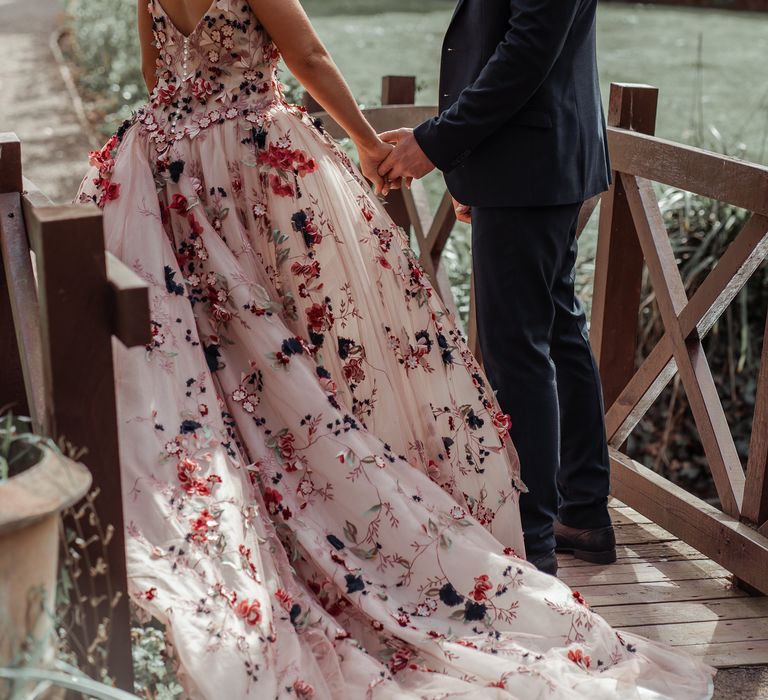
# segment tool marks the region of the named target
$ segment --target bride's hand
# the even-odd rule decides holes
[[[390,189],[396,188],[394,183],[389,183],[378,173],[378,169],[381,163],[389,154],[394,149],[393,145],[384,142],[377,138],[376,140],[368,144],[355,143],[359,156],[360,168],[362,173],[373,185],[377,195],[387,195]]]

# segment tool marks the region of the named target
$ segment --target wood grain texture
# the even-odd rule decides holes
[[[82,627],[85,631],[84,648],[97,636],[97,628],[104,618],[109,620],[108,670],[120,688],[131,689],[133,684],[130,638],[130,615],[128,603],[121,480],[115,477],[115,466],[120,464],[119,458],[112,344],[112,297],[107,275],[101,213],[93,207],[32,207],[28,219],[29,237],[37,254],[38,290],[45,382],[48,392],[52,437],[86,450],[82,460],[91,470],[99,494],[95,502],[101,526],[114,526],[114,535],[107,546],[108,572],[106,576],[93,578],[94,598],[102,600],[101,604],[88,611]]]
[[[14,132],[0,132],[0,194],[11,193],[21,193],[23,188],[21,149],[21,142]]]
[[[670,561],[692,560],[707,559],[707,557],[689,545],[679,540],[674,539],[661,542],[650,542],[617,546],[617,563],[625,563],[629,561],[661,562]],[[596,565],[576,558],[572,555],[561,553],[558,558],[560,569],[575,567],[592,567]]]
[[[724,410],[698,334],[684,335],[677,318],[689,303],[672,247],[650,180],[621,174],[629,206],[644,255],[665,330],[670,336],[677,366],[724,511],[737,518],[743,501],[745,477]]]
[[[107,253],[106,258],[108,282],[110,286],[112,333],[126,348],[148,345],[152,339],[149,287],[139,276],[112,254]]]
[[[768,640],[768,619],[763,617],[743,620],[724,620],[678,623],[659,625],[646,625],[624,628],[628,631],[652,640],[673,646],[690,645],[711,647],[706,653],[712,654],[711,646],[715,644],[739,642],[746,643],[758,640]]]
[[[755,401],[755,410],[753,418],[753,428],[750,442],[745,495],[742,514],[745,519],[756,525],[761,525],[768,522],[768,320],[767,318],[762,350],[761,362]]]
[[[673,603],[657,603],[601,606],[595,610],[613,626],[623,628],[641,625],[663,625],[677,623],[729,620],[740,620],[758,618],[768,619],[768,599],[764,598],[739,597],[727,599],[696,601],[681,601]]]
[[[44,433],[46,422],[41,342],[38,319],[37,292],[21,206],[19,193],[0,194],[0,354],[3,364],[3,370],[0,374],[0,407],[6,406],[17,415],[27,415],[32,418],[36,429]]]
[[[563,569],[559,576],[567,585],[577,588],[588,585],[646,583],[669,581],[677,581],[719,578],[726,578],[729,574],[725,569],[708,559],[686,560],[670,562],[654,562],[638,561],[630,563],[618,562],[608,566],[574,567]]]
[[[618,525],[614,527],[617,545],[629,545],[642,544],[650,542],[664,542],[677,540],[678,538],[663,528],[651,522],[647,524],[636,524]]]
[[[701,339],[705,336],[768,255],[768,219],[760,216],[753,216],[725,252],[715,268],[699,286],[679,316],[679,323],[682,334],[687,338],[695,329]],[[606,424],[610,442],[617,447],[623,443],[676,372],[677,366],[673,357],[673,348],[670,333],[665,333],[623,389],[607,411]]]
[[[584,585],[579,588],[587,603],[599,613],[599,607],[607,605],[639,604],[652,603],[671,603],[685,601],[709,601],[718,599],[747,597],[747,594],[732,585],[728,579],[702,579],[677,582],[667,581],[663,582],[637,583],[618,585]]]
[[[717,200],[730,203],[738,207],[763,215],[768,215],[768,167],[763,166],[652,136],[636,133],[630,133],[620,128],[608,127],[608,140],[613,169],[623,173],[643,177],[653,181]]]
[[[621,180],[614,173],[614,181],[601,206],[596,254],[590,333],[590,341],[599,367],[606,407],[612,405],[635,372],[635,355],[638,331],[638,316],[641,298],[643,258]]]
[[[678,650],[700,657],[702,661],[716,668],[727,668],[768,664],[768,641],[764,640],[752,641],[726,643],[698,644],[678,646]],[[758,695],[753,700],[763,700]]]
[[[612,480],[612,490],[621,500],[631,503],[634,508],[648,517],[660,527],[691,545],[758,590],[768,594],[768,539],[747,525],[699,499],[650,470],[611,448]],[[651,527],[638,525],[625,527]]]

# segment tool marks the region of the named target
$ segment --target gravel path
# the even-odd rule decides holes
[[[0,131],[14,131],[22,140],[25,175],[56,203],[63,203],[72,200],[87,165],[87,155],[90,148],[89,140],[79,121],[50,47],[50,36],[63,19],[60,0],[0,0]]]

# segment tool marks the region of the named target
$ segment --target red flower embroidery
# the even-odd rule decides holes
[[[575,650],[569,650],[568,655],[569,660],[581,666],[586,669],[590,668],[591,662],[590,657],[584,655],[582,649],[577,649]]]
[[[293,683],[293,688],[299,700],[308,700],[313,697],[314,697],[315,693],[313,686],[302,680],[298,680]]]
[[[348,381],[357,382],[361,382],[365,380],[365,373],[362,366],[362,358],[353,358],[343,367],[344,375]]]
[[[202,544],[211,539],[210,534],[218,528],[218,523],[213,515],[205,508],[198,517],[191,520],[192,529],[191,540]]]
[[[298,262],[294,262],[290,269],[292,273],[297,276],[302,276],[307,280],[319,278],[321,270],[319,262],[316,260],[310,264],[304,265]]]
[[[278,438],[278,448],[282,459],[286,461],[292,460],[296,456],[295,441],[295,436],[290,433],[285,433]]]
[[[237,605],[237,614],[246,621],[246,623],[252,626],[256,625],[262,620],[261,607],[260,602],[256,600],[250,602],[246,599],[244,599]]]
[[[388,665],[389,669],[392,673],[396,673],[406,668],[410,661],[412,654],[410,650],[403,648],[399,648],[392,656]]]
[[[177,193],[172,196],[172,200],[169,205],[169,209],[178,211],[179,214],[186,215],[188,208],[188,200],[183,194]]]
[[[270,177],[270,184],[273,192],[276,196],[287,197],[294,197],[294,187],[289,183],[285,183],[276,175],[272,174]]]
[[[316,171],[318,166],[314,159],[308,158],[307,154],[299,150],[295,150],[270,144],[267,150],[259,154],[258,162],[283,171],[295,171],[299,176],[303,177],[308,174]]]
[[[203,234],[204,230],[201,224],[198,222],[193,213],[187,213],[187,220],[191,227],[192,233],[195,236],[199,236]]]
[[[475,586],[473,592],[471,594],[475,601],[481,602],[487,599],[486,592],[493,588],[488,575],[484,574],[478,577],[475,577]]]
[[[268,512],[272,515],[276,515],[279,511],[283,496],[277,491],[268,487],[264,491],[264,499]]]
[[[213,87],[210,82],[202,78],[197,78],[193,84],[192,89],[193,94],[199,101],[205,102],[209,96],[213,93]]]
[[[511,417],[501,411],[496,411],[493,416],[493,423],[500,437],[504,440],[512,426]]]
[[[286,611],[290,611],[293,605],[293,599],[291,595],[283,588],[279,588],[276,592],[276,598],[279,600],[281,605]]]
[[[579,591],[573,591],[572,595],[575,600],[582,605],[586,606],[588,607],[586,602],[582,595]]]
[[[177,95],[178,89],[175,84],[169,84],[164,87],[159,89],[157,95],[157,100],[162,104],[169,104],[175,100]]]
[[[307,319],[310,327],[313,332],[318,333],[330,329],[334,321],[334,316],[326,304],[315,303],[306,310]]]

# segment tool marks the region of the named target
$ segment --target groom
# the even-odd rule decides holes
[[[615,562],[615,539],[608,512],[609,466],[600,378],[588,341],[585,315],[574,291],[577,224],[581,203],[608,188],[610,172],[596,62],[595,31],[596,0],[459,0],[444,42],[440,84],[440,115],[413,129],[401,129],[381,136],[397,146],[378,171],[389,182],[425,175],[436,167],[443,171],[460,220],[471,221],[479,337],[486,370],[504,411],[512,415],[511,435],[519,452],[523,480],[530,490],[520,501],[528,560],[552,575],[557,571],[555,548],[599,564]]]

